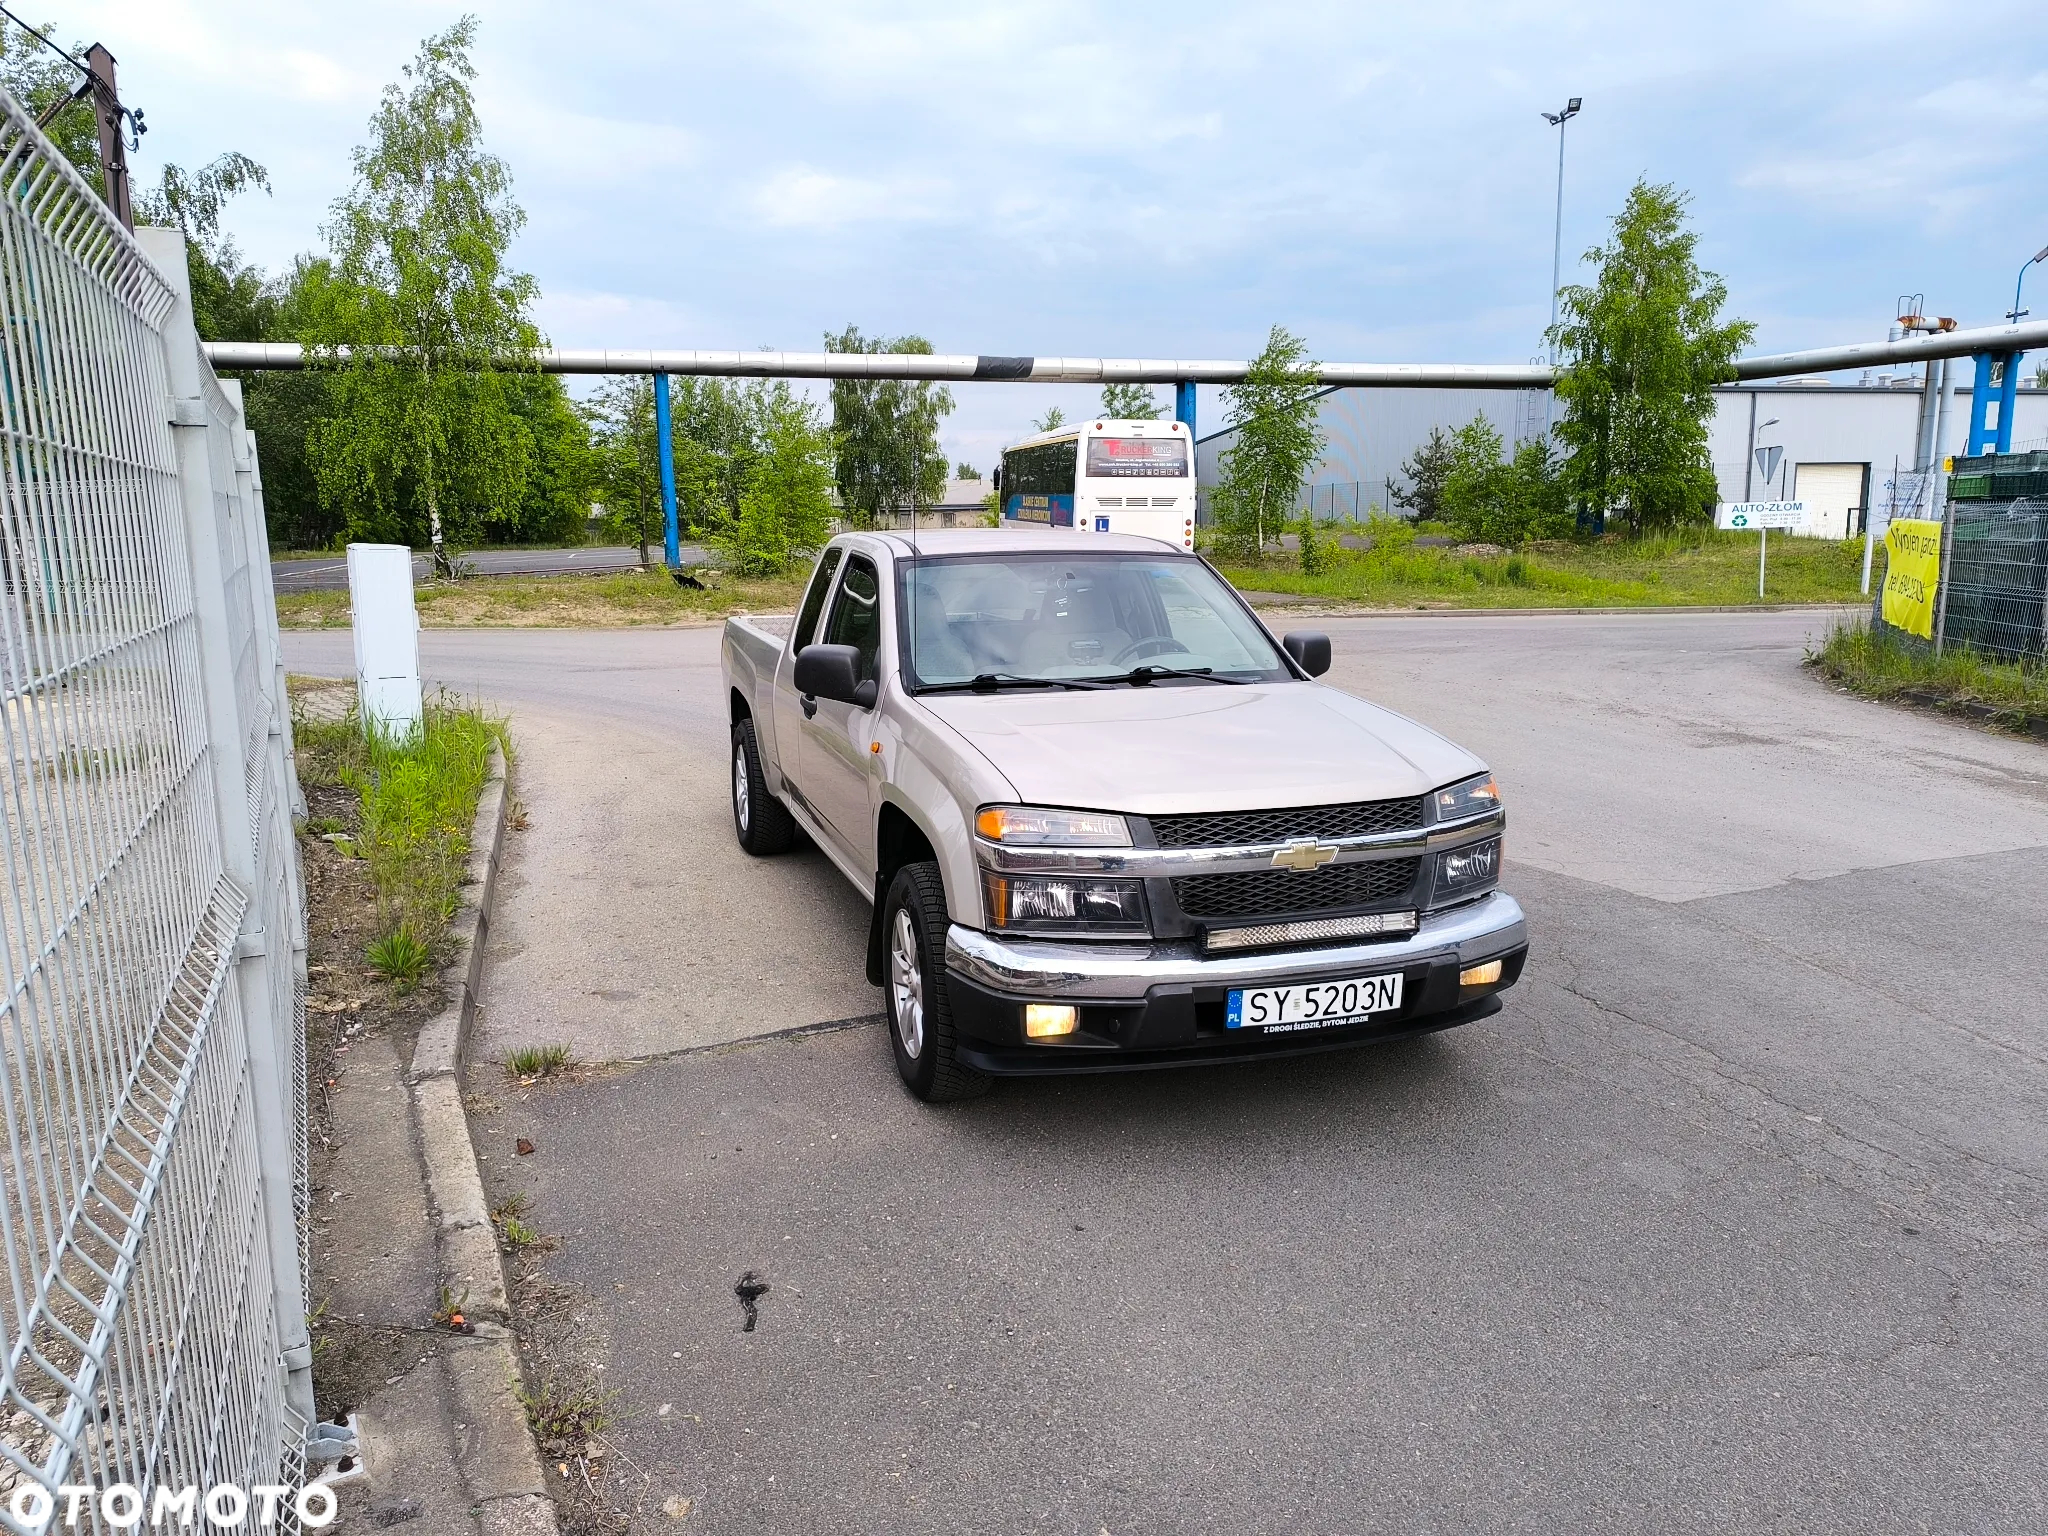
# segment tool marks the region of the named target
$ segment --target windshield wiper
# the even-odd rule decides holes
[[[1115,686],[1114,682],[1089,679],[1034,677],[1005,673],[982,673],[969,680],[922,685],[915,691],[919,694],[942,691],[994,692],[1006,687],[1054,687],[1071,690],[1099,690]]]
[[[1248,680],[1219,674],[1212,667],[1184,668],[1161,667],[1149,664],[1142,664],[1125,674],[1112,678],[1095,680],[1108,685],[1122,684],[1143,685],[1161,678],[1193,678],[1216,683],[1237,686],[1245,685]]]

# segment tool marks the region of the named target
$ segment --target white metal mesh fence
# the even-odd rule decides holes
[[[302,1040],[304,921],[291,814],[296,795],[256,467],[237,392],[211,378],[192,332],[181,243],[156,231],[149,252],[121,228],[10,97],[0,93],[0,881],[0,1513],[22,1482],[153,1488],[295,1479],[310,1403],[299,1213],[303,1206]]]

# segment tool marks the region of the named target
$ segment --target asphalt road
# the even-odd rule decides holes
[[[856,966],[864,913],[815,854],[758,864],[730,852],[714,632],[424,634],[428,670],[514,710],[532,829],[517,836],[486,989],[483,1046],[569,1037],[583,1060],[644,1058],[549,1091],[488,1086],[508,1107],[490,1126],[540,1146],[486,1176],[534,1196],[534,1220],[563,1240],[549,1271],[578,1288],[643,1501],[690,1497],[692,1530],[1000,1531],[2033,1530],[2048,1525],[2048,942],[2048,751],[1833,693],[1800,672],[1812,614],[1331,620],[1339,682],[1431,722],[1489,757],[1510,803],[1508,883],[1531,913],[1532,965],[1500,1016],[1421,1043],[1244,1068],[1000,1086],[986,1099],[933,1112],[900,1093],[874,1022],[786,1039],[751,1035],[874,1012]],[[346,670],[347,635],[289,635],[295,670]],[[747,1334],[733,1284],[749,1268],[771,1285]]]
[[[605,548],[580,547],[564,549],[518,549],[465,552],[458,557],[472,573],[485,575],[594,573],[638,568],[640,563],[638,547]],[[323,556],[272,562],[273,588],[279,592],[299,592],[348,588],[346,555]],[[415,580],[425,580],[430,572],[431,556],[423,553],[414,555]],[[703,549],[684,545],[680,556],[686,564],[701,562],[705,557]]]

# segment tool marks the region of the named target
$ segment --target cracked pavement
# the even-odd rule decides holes
[[[1494,1019],[1398,1046],[1227,1069],[1000,1086],[986,1099],[933,1112],[900,1093],[875,1024],[749,1040],[870,1010],[838,966],[852,909],[826,871],[731,864],[721,810],[695,803],[722,781],[715,633],[422,635],[429,671],[550,719],[526,761],[566,806],[582,795],[643,834],[611,846],[616,892],[576,914],[514,886],[508,927],[549,952],[485,998],[498,1039],[578,1021],[580,1053],[627,1064],[504,1100],[541,1150],[494,1175],[532,1194],[536,1221],[563,1241],[547,1267],[600,1313],[602,1381],[618,1393],[618,1438],[653,1481],[643,1504],[689,1498],[689,1530],[1207,1532],[1778,1530],[2012,1532],[2048,1526],[2048,748],[1837,695],[1798,669],[1824,616],[1790,614],[1331,620],[1339,683],[1432,723],[1494,764],[1510,804],[1508,879],[1532,918],[1531,967]],[[537,816],[512,857],[545,870],[591,822]],[[294,670],[346,667],[347,637],[289,635]],[[750,1270],[769,1286],[746,1334],[732,1288]],[[645,968],[689,978],[649,1003]]]

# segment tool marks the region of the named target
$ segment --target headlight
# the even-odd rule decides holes
[[[1435,818],[1439,822],[1456,820],[1500,809],[1501,802],[1498,788],[1492,775],[1488,773],[1437,791],[1433,797]]]
[[[1435,890],[1436,898],[1468,893],[1492,884],[1498,879],[1501,855],[1501,840],[1496,837],[1438,854]]]
[[[981,837],[1009,845],[1079,847],[1130,847],[1131,837],[1124,817],[1116,814],[1019,806],[994,806],[981,809],[976,819],[976,829]]]
[[[1147,926],[1141,881],[1127,880],[1005,875],[986,870],[982,876],[991,926],[1003,930],[1117,932],[1145,933]]]

